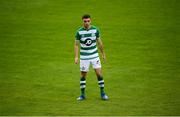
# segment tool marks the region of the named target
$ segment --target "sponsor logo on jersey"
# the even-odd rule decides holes
[[[92,40],[89,38],[88,37],[85,41],[85,45],[88,46],[90,46],[92,44]]]

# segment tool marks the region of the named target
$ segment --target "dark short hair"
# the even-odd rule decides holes
[[[82,16],[82,20],[83,19],[91,18],[92,17],[88,14],[86,14]]]

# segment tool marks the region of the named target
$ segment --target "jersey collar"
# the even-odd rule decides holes
[[[89,29],[86,29],[83,25],[83,29],[87,31],[89,31],[92,27],[92,25],[90,25]]]

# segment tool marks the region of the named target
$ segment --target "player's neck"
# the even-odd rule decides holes
[[[84,25],[84,29],[89,30],[91,27],[91,25],[90,25],[86,27]]]

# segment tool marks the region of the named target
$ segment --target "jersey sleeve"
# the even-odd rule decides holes
[[[76,40],[80,40],[80,36],[78,30],[75,35]]]
[[[100,32],[98,28],[97,27],[96,38],[99,38],[100,36]]]

